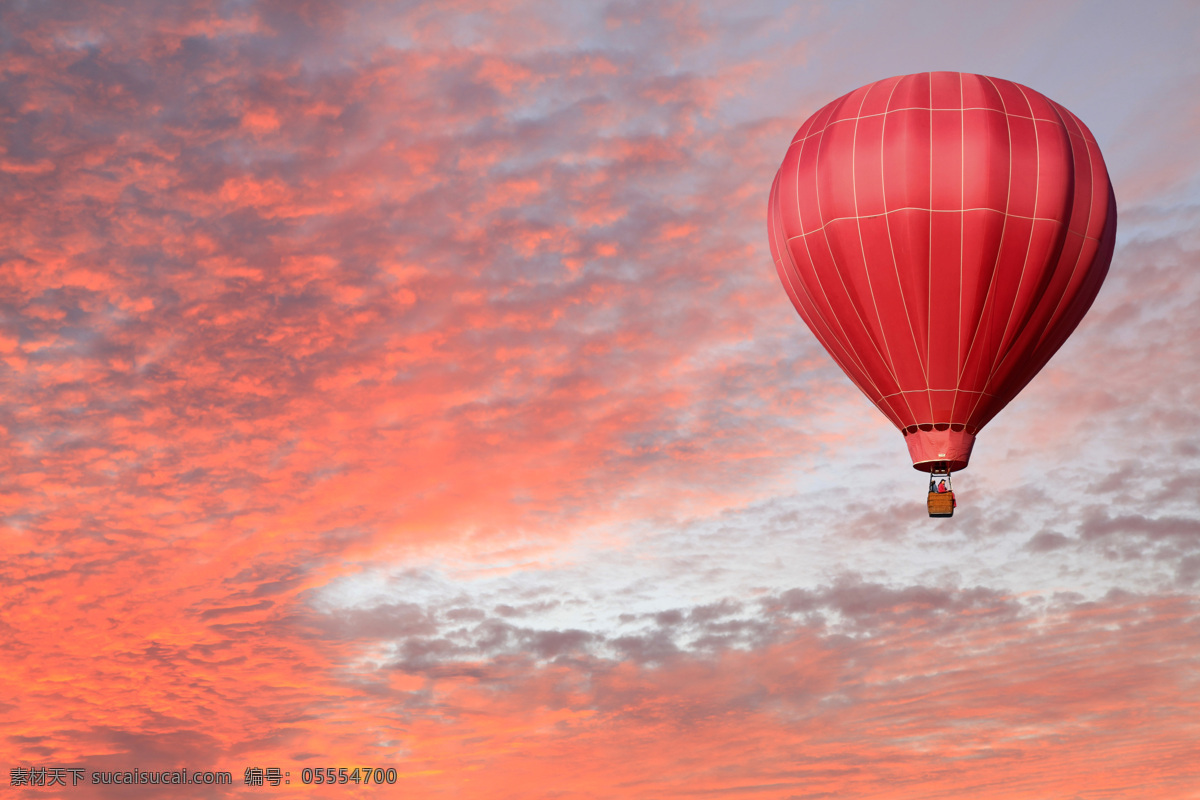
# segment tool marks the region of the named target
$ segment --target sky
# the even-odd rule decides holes
[[[210,0],[14,0],[0,4],[0,778],[6,797],[165,797],[160,786],[91,785],[93,772],[230,771],[233,786],[180,786],[173,797],[380,797],[386,785],[305,785],[303,769],[392,767],[402,796],[421,798],[613,798],[1187,800],[1200,797],[1200,6],[1190,2],[662,2]],[[1075,334],[1022,394],[979,434],[953,519],[930,519],[902,437],[836,367],[793,310],[774,270],[766,235],[766,195],[793,133],[819,107],[869,81],[932,69],[983,73],[1031,86],[1077,114],[1097,137],[1120,209],[1116,250],[1105,286]],[[80,786],[13,787],[14,769],[80,768]],[[245,786],[246,768],[280,769],[290,784]]]

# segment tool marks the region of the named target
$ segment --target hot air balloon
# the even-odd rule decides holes
[[[932,516],[951,516],[955,504],[952,491],[937,491],[934,480],[967,467],[977,433],[1027,385],[1076,328],[1098,294],[1113,254],[1117,214],[1111,184],[1095,137],[1073,113],[1030,88],[1008,81],[975,74],[936,72],[895,77],[866,85],[824,106],[800,126],[775,177],[769,198],[767,235],[779,277],[798,314],[849,378],[903,434],[915,469],[930,473],[929,510]]]

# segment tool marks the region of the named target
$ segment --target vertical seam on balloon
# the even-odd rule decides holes
[[[777,179],[772,188],[771,214],[780,217],[773,225],[776,241],[776,250],[781,254],[778,260],[779,272],[793,292],[799,297],[802,290],[811,305],[819,323],[832,332],[832,326],[825,320],[820,307],[815,301],[805,285],[789,267],[787,261],[793,261],[788,246],[788,239],[782,225],[782,215],[779,211],[778,200],[782,187],[782,181]],[[841,358],[836,350],[847,350],[834,340],[828,339],[817,326],[809,324],[809,328],[832,358],[860,391],[869,396],[871,392],[855,377],[855,369],[870,381],[865,369],[861,364],[855,365],[852,358],[846,359]],[[878,388],[872,384],[875,394],[882,395]],[[805,314],[797,308],[803,320]],[[848,367],[847,360],[851,362]],[[847,352],[847,356],[853,355]]]
[[[878,303],[873,290],[873,284],[861,229],[861,218],[857,196],[857,135],[865,101],[876,84],[871,84],[866,88],[856,114],[851,150],[851,184],[856,226],[867,284],[868,292],[871,298],[879,327],[882,346],[898,388],[902,388],[888,342],[887,330],[882,321]]]
[[[933,125],[934,102],[932,79],[933,72],[928,72],[929,107],[929,180],[928,187],[930,208],[928,219],[927,266],[926,340],[925,357],[921,364],[926,386],[927,398],[930,412],[929,417],[931,425],[936,423],[932,398],[932,389],[930,375],[930,341],[933,326],[931,320],[933,312],[932,301],[933,284],[932,263],[934,248],[932,222],[934,216],[933,207],[934,132]],[[916,345],[916,338],[911,319],[909,318],[910,331]]]
[[[956,358],[956,377],[954,395],[951,406],[949,424],[953,426],[961,381],[962,359],[961,339],[963,316],[963,290],[965,218],[965,102],[962,73],[958,73],[960,96],[960,134],[959,138],[960,156],[960,228],[959,239],[960,249],[958,286],[959,296],[956,318],[957,325],[954,343]]]
[[[1007,222],[1011,206],[1012,171],[1013,167],[1011,123],[1009,122],[1007,107],[1002,94],[996,85],[993,79],[987,76],[981,76],[991,84],[1000,102],[1005,116],[1006,128],[1008,135],[1008,152],[1009,170],[1006,203],[999,244],[988,287],[980,313],[981,319],[977,326],[967,353],[966,361],[969,362],[984,323],[982,317],[986,317],[988,302],[991,298],[1000,260],[1000,256],[1004,246],[1004,238],[1007,228]],[[966,426],[970,427],[971,416],[978,405],[978,398],[966,418]],[[959,382],[961,386],[963,375],[959,374]],[[980,399],[983,396],[981,387]]]
[[[798,299],[795,301],[798,314],[828,353],[856,387],[869,396],[869,391],[857,380],[854,369],[846,364],[823,334],[820,326],[826,323],[821,319],[809,320],[806,312],[799,303],[800,292],[796,288],[796,281],[793,275],[794,263],[789,250],[780,248],[780,220],[772,219],[772,225],[776,249],[780,254],[775,260],[777,271],[784,283],[789,296],[793,295]],[[772,218],[780,217],[776,205],[778,201],[778,176],[772,190],[770,212]],[[819,309],[805,289],[804,293],[813,307],[815,314],[819,318]],[[786,237],[782,243],[783,248],[787,247]]]
[[[996,276],[999,271],[1000,255],[1004,248],[1004,235],[1007,230],[1007,222],[1011,208],[1011,195],[1013,171],[1013,146],[1011,122],[1009,118],[1007,106],[1003,96],[996,87],[1001,103],[1005,110],[1006,120],[1006,127],[1008,131],[1009,149],[1008,147],[1009,161],[1008,196],[1006,203],[1006,210],[1004,226],[1002,230],[1000,245],[997,251],[996,263],[993,269],[992,278],[989,283],[989,289],[987,297],[985,300],[985,310],[987,306],[987,299],[992,296],[992,288],[995,286]],[[988,375],[979,389],[980,393],[976,398],[967,415],[968,423],[973,418],[980,404],[985,396],[988,396],[988,391],[995,365],[993,363],[989,368]],[[1035,206],[1031,212],[1031,216],[1036,216],[1036,201]],[[1035,223],[1031,222],[1031,233],[1030,244],[1032,240],[1032,228]],[[1031,107],[1030,111],[1032,119],[1033,112]],[[1011,321],[1011,310],[1010,308],[1009,316]],[[1039,171],[1040,169],[1040,154],[1039,156]],[[1006,321],[1006,330],[1009,325]],[[993,303],[993,311],[995,308],[995,303]],[[1003,342],[1003,334],[1000,341]],[[1036,140],[1036,130],[1035,132],[1035,142]],[[1025,98],[1027,102],[1029,98]],[[1034,124],[1036,127],[1036,120]]]
[[[880,351],[872,336],[870,331],[854,303],[851,298],[849,305],[854,312],[856,318],[862,327],[867,340],[875,350],[881,361],[891,376],[898,388],[902,388],[901,384],[894,370]],[[821,215],[821,196],[818,170],[819,172],[821,146],[823,142],[825,129],[823,129],[822,134],[817,144],[818,153],[815,160],[814,171],[814,181],[816,185],[815,197],[819,216]],[[851,295],[839,270],[835,269],[834,271],[842,285],[848,299],[850,299]],[[833,254],[833,249],[829,242],[828,234],[822,226],[822,234],[825,239],[832,260]],[[828,121],[825,128],[828,129]],[[843,334],[845,334],[845,329],[843,328]],[[834,315],[836,320],[838,315]],[[807,248],[807,240],[805,242]],[[841,326],[840,319],[839,326]]]
[[[812,297],[812,295],[804,283],[794,271],[794,269],[787,269],[787,264],[785,260],[780,257],[780,264],[785,267],[780,271],[784,274],[787,284],[798,297],[800,293],[797,288],[803,289],[805,295],[811,304],[818,321],[832,332],[833,328],[828,322],[821,311],[821,307]],[[792,265],[794,268],[794,259],[791,258],[791,254],[786,233],[782,228],[782,218],[774,225],[776,238],[776,242],[778,242],[778,237],[782,236],[782,242],[777,243],[776,246],[780,253],[787,255],[787,259],[792,261]],[[853,374],[849,373],[844,364],[834,349],[829,347],[829,342],[822,336],[820,331],[813,331],[818,339],[829,354],[833,359],[851,379],[858,386],[858,381],[854,379]],[[785,181],[779,180],[773,188],[776,200],[775,206],[772,211],[778,211],[778,199],[779,195],[782,191],[782,185]],[[797,202],[796,211],[796,215],[800,223],[800,229],[804,230],[804,218]],[[796,180],[793,180],[793,186],[796,187],[798,193],[799,181],[799,154],[797,157],[797,171]],[[866,372],[862,365],[857,365],[859,371]],[[805,145],[801,144],[799,149],[803,151]],[[809,263],[812,263],[811,252],[809,255]],[[782,175],[782,168],[780,168],[780,175]],[[803,319],[803,312],[800,313]],[[780,212],[780,218],[783,214]],[[858,389],[862,389],[861,385]]]
[[[886,166],[884,156],[886,137],[886,127],[890,105],[896,89],[904,78],[900,78],[892,87],[885,105],[880,134],[880,168],[881,192],[884,209],[884,219],[888,235],[889,251],[891,255],[901,302],[919,362],[920,349],[908,313],[903,284],[901,280],[890,228],[890,215],[888,211],[886,189]],[[910,411],[914,425],[919,424],[916,414],[905,393],[901,391],[901,398]],[[893,366],[893,374],[897,387],[901,390],[905,388],[899,380]],[[928,377],[922,365],[922,372],[928,389]],[[879,306],[876,304],[877,314]],[[872,297],[874,303],[873,290]]]
[[[792,183],[795,194],[795,205],[800,226],[802,240],[811,265],[826,306],[830,312],[830,316],[847,343],[843,348],[852,361],[856,363],[864,376],[875,390],[876,396],[882,398],[884,395],[862,362],[849,346],[849,338],[837,314],[833,313],[833,307],[824,288],[822,279],[816,263],[812,257],[805,233],[799,199],[799,177],[801,160],[804,148],[811,137],[805,137],[801,144],[800,151],[797,155],[796,164],[796,176]],[[817,199],[819,210],[819,187],[817,181],[816,169],[814,165],[814,195]],[[813,302],[814,307],[820,312],[820,307],[815,301],[803,281],[798,281]],[[823,138],[824,129],[829,126],[827,117],[821,132]],[[820,314],[832,333],[834,327],[824,320],[824,314]],[[820,143],[818,140],[818,158]]]
[[[845,329],[837,315],[833,313],[833,309],[829,299],[807,241],[807,235],[803,233],[804,227],[799,200],[799,178],[802,153],[808,137],[806,137],[796,161],[796,175],[793,185],[795,191],[797,215],[802,233],[801,237],[805,247],[808,260],[812,267],[827,308],[831,312],[830,316],[840,329],[842,337],[848,339]],[[884,393],[875,383],[865,365],[848,345],[840,345],[842,349],[853,363],[857,364],[858,368],[865,378],[869,381],[877,396],[882,397]],[[810,301],[818,312],[826,326],[833,332],[833,326],[826,320],[821,312],[821,307],[815,300],[803,281],[799,281]],[[822,131],[829,125],[827,116]],[[814,186],[816,183],[816,175],[814,170]]]
[[[1038,134],[1036,113],[1028,96],[1020,84],[1013,84],[1022,95],[1029,107],[1034,131],[1036,163],[1035,180],[1035,189],[1030,229],[1026,252],[1009,316],[1000,340],[1000,346],[997,351],[987,379],[983,388],[984,392],[988,391],[999,367],[1005,360],[1006,351],[1004,345],[1015,316],[1025,275],[1028,269],[1030,256],[1035,230],[1041,178],[1041,159],[1040,138]],[[1012,336],[1015,340],[1019,335],[1019,331]]]
[[[1077,173],[1073,147],[1071,140],[1073,134],[1069,125],[1058,109],[1057,104],[1047,98],[1043,98],[1057,117],[1061,129],[1066,132],[1071,171],[1071,183],[1072,207],[1065,223],[1066,230],[1063,235],[1064,240],[1071,235],[1070,227],[1073,216],[1075,191],[1077,187]],[[1036,354],[1053,326],[1054,316],[1061,304],[1064,295],[1060,295],[1053,311],[1045,317],[1045,322],[1037,335],[1037,340],[1025,351],[1036,363]],[[1064,289],[1068,286],[1078,267],[1083,252],[1081,245]],[[1015,351],[1010,347],[996,364],[997,371]],[[1055,272],[1057,273],[1059,264],[1055,264]],[[1065,225],[1061,219],[1056,224]],[[1089,206],[1089,222],[1090,220],[1091,206]],[[1086,146],[1086,137],[1079,136],[1084,140]],[[1050,122],[1054,120],[1044,120]]]
[[[928,371],[921,358],[921,348],[913,326],[911,317],[907,308],[907,301],[900,276],[894,248],[892,244],[890,228],[890,215],[885,215],[889,234],[889,248],[892,255],[893,265],[903,309],[917,356],[917,361],[920,366],[927,391],[929,387],[929,380]],[[918,110],[929,110],[932,122],[932,73],[926,73],[930,79],[930,108]],[[932,128],[930,134],[931,138],[930,161],[930,187],[932,187]],[[929,206],[930,224],[931,229],[933,212],[932,205],[932,192],[931,190]],[[881,128],[881,166],[882,168],[884,140]],[[884,126],[886,126],[887,116],[887,107],[885,105]],[[894,94],[894,88],[889,97],[888,106]],[[885,197],[885,212],[886,210],[886,192]],[[930,419],[932,419],[932,405],[931,410]],[[882,169],[881,170],[881,184],[882,182]]]
[[[1088,166],[1090,178],[1090,191],[1087,217],[1081,232],[1082,236],[1086,241],[1092,215],[1095,210],[1097,175],[1091,152],[1091,144],[1080,129],[1079,136],[1083,141],[1088,158]],[[1035,346],[1030,352],[1035,353],[1039,350],[1046,339],[1046,335],[1053,327],[1060,308],[1067,298],[1068,292],[1082,259],[1084,250],[1081,245],[1064,290],[1048,320],[1046,327]],[[1066,128],[1066,120],[1059,112],[1056,104],[1051,101],[1051,106],[1062,121]],[[1080,127],[1077,119],[1068,111],[1068,115],[1073,123]],[[1075,155],[1073,146],[1071,152],[1072,164],[1074,168]],[[1067,237],[1071,234],[1071,225],[1068,221]]]

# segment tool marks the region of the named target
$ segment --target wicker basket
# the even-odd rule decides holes
[[[953,491],[941,492],[932,491],[928,493],[928,499],[927,504],[930,517],[952,517],[954,508],[954,495]]]

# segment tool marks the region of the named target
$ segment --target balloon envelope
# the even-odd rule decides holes
[[[905,435],[915,469],[930,471],[939,463],[957,471],[967,466],[976,433],[1034,377],[1080,322],[1102,285],[1113,251],[1117,216],[1114,196],[1101,153],[1091,132],[1070,111],[1023,85],[980,75],[940,72],[894,77],[864,86],[826,105],[800,126],[776,175],[769,199],[768,233],[777,271],[796,310],[846,374]]]

